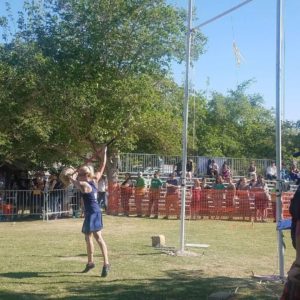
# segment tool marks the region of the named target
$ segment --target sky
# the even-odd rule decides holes
[[[190,74],[191,82],[195,89],[205,91],[209,98],[212,91],[216,91],[225,94],[231,89],[235,90],[238,84],[253,78],[254,82],[249,89],[248,93],[258,93],[262,95],[266,108],[276,107],[276,12],[277,0],[254,0],[237,10],[201,28],[202,33],[208,38],[205,53],[195,62]],[[299,121],[300,102],[297,89],[299,82],[300,58],[300,21],[299,17],[300,5],[300,0],[282,0],[284,4],[285,52],[284,72],[285,76],[285,99],[282,111],[284,120]],[[196,10],[197,20],[193,20],[193,27],[245,1],[243,0],[193,0],[193,5]],[[185,63],[180,65],[174,64],[172,68],[174,79],[180,84],[184,82],[185,76]],[[9,1],[14,13],[22,8],[23,0],[0,0],[0,11],[4,13],[4,2]],[[188,9],[188,0],[166,0],[170,4]],[[234,41],[242,56],[241,64],[237,66],[233,48]]]
[[[191,82],[196,89],[205,91],[209,97],[212,90],[226,94],[228,90],[235,89],[239,83],[251,79],[255,80],[249,89],[248,93],[258,93],[263,96],[266,108],[276,108],[276,22],[277,0],[253,0],[235,11],[201,28],[202,33],[208,38],[205,53],[198,59],[190,73]],[[283,119],[293,121],[300,120],[300,102],[298,89],[300,64],[300,21],[299,17],[300,5],[300,0],[282,0],[284,4],[285,57],[284,62],[285,88],[284,104],[282,109]],[[196,16],[199,20],[193,20],[193,28],[209,19],[245,1],[243,0],[194,0],[193,5],[196,10]],[[182,83],[185,75],[185,64],[173,66],[175,80]],[[233,49],[233,41],[236,44],[243,58],[239,66],[237,65]],[[188,0],[169,0],[170,3],[187,9]]]

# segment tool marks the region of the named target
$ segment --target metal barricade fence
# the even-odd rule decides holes
[[[265,197],[264,192],[242,191],[221,190],[207,189],[196,191],[191,187],[188,187],[186,195],[186,217],[191,219],[201,217],[218,218],[251,220],[259,218],[275,218],[276,212],[276,198],[275,193],[271,193],[271,200]],[[77,189],[67,189],[57,190],[46,192],[41,191],[15,190],[10,190],[0,191],[0,220],[12,220],[26,216],[38,216],[44,220],[51,218],[64,217],[81,217],[83,210],[80,193]],[[128,215],[147,216],[154,214],[156,217],[172,215],[178,217],[181,205],[181,189],[179,188],[177,194],[168,200],[165,187],[156,191],[148,188],[138,190],[133,187],[124,189],[120,188],[119,183],[112,187],[109,188],[109,196],[107,214],[115,215],[122,214]],[[289,218],[289,207],[290,201],[293,196],[294,192],[283,192],[282,199],[282,210],[283,218]]]
[[[71,216],[76,217],[80,215],[82,210],[79,190],[70,188],[69,189],[65,189],[49,191],[48,192],[39,190],[6,190],[0,191],[0,220],[12,220],[27,216],[36,216],[47,220],[50,218],[64,217]]]
[[[119,171],[123,173],[127,172],[135,174],[134,173],[142,172],[145,174],[153,174],[155,170],[160,170],[161,174],[165,175],[172,172],[177,164],[182,160],[181,156],[165,156],[153,154],[127,153],[121,153],[120,156],[119,167]],[[188,156],[187,159],[193,160],[195,167],[194,174],[200,177],[207,174],[207,167],[209,159],[214,159],[220,168],[225,161],[227,162],[231,170],[232,176],[248,176],[248,169],[251,161],[254,161],[257,169],[257,174],[265,175],[266,168],[271,164],[271,160],[269,159],[234,158],[226,157],[216,157],[194,156]]]

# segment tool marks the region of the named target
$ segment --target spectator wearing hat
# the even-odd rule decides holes
[[[141,217],[142,215],[142,201],[145,195],[146,187],[146,183],[145,178],[141,175],[143,175],[142,172],[138,172],[138,176],[136,180],[135,189],[135,201],[136,207],[137,217]]]

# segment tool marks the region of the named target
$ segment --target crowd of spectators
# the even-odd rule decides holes
[[[241,191],[261,192],[260,201],[256,200],[257,212],[257,217],[265,221],[267,204],[271,200],[269,188],[265,181],[276,180],[277,173],[277,169],[274,162],[266,168],[265,174],[258,174],[261,170],[258,171],[254,161],[251,161],[247,170],[247,176],[233,177],[232,171],[229,164],[225,161],[220,167],[214,159],[210,159],[207,165],[207,174],[198,178],[195,171],[195,163],[191,160],[187,161],[186,172],[187,185],[192,197],[192,201],[197,202],[202,190],[229,191],[234,195],[238,194]],[[180,188],[181,184],[180,180],[182,169],[182,164],[180,162],[175,165],[174,171],[165,179],[160,178],[160,172],[156,171],[151,177],[145,178],[141,172],[132,177],[131,173],[126,173],[124,179],[119,185],[119,194],[120,200],[117,212],[129,216],[129,204],[131,196],[134,196],[136,208],[137,216],[140,217],[144,214],[141,204],[146,195],[149,201],[149,206],[146,215],[150,217],[154,213],[154,218],[158,218],[158,202],[161,195],[161,190],[165,188],[165,217],[168,218],[170,210],[176,211],[176,217],[179,218],[179,202]],[[55,191],[64,188],[57,173],[46,176],[43,172],[38,172],[33,175],[31,179],[26,179],[16,176],[11,178],[8,190],[14,190],[31,191],[30,201],[33,203],[42,203],[45,189],[52,192],[49,201],[49,209],[54,212],[59,210],[60,200]],[[98,200],[102,208],[106,209],[108,205],[108,180],[104,174],[103,177],[99,182],[98,191]],[[299,184],[300,172],[294,162],[289,169],[283,164],[280,174],[281,179],[293,181]]]

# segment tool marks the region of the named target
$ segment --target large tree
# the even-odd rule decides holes
[[[237,86],[236,90],[230,90],[227,96],[217,92],[212,93],[212,99],[207,102],[207,111],[204,121],[197,127],[198,147],[199,154],[210,156],[270,158],[275,158],[275,149],[274,145],[275,137],[275,119],[272,111],[263,107],[263,100],[261,96],[256,94],[250,95],[246,93],[247,89],[251,83],[251,79]]]
[[[178,110],[182,96],[182,90],[172,82],[168,75],[172,60],[182,61],[184,57],[185,27],[185,11],[173,7],[162,0],[112,0],[108,1],[80,0],[44,0],[25,3],[23,12],[19,12],[18,29],[14,34],[6,37],[0,48],[0,101],[1,111],[4,117],[1,123],[0,152],[1,159],[13,161],[20,160],[29,162],[33,165],[49,164],[55,161],[71,162],[91,150],[91,140],[102,143],[116,137],[115,149],[124,151],[134,149],[137,145],[143,150],[164,149],[165,153],[173,153],[179,149],[181,133],[181,119]],[[201,53],[206,39],[197,31],[194,40],[194,49],[195,57]],[[0,19],[8,34],[9,25],[4,19]]]

